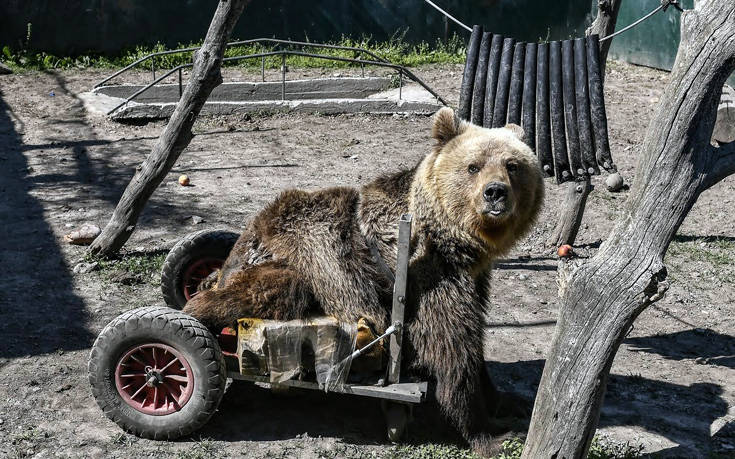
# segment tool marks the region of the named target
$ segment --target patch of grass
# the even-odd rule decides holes
[[[453,445],[433,444],[425,444],[423,445],[403,445],[392,447],[387,457],[393,459],[478,459],[479,457],[467,449],[463,449]],[[634,459],[642,457],[643,446],[633,446],[628,443],[618,443],[603,437],[597,437],[593,439],[587,459]],[[524,443],[522,439],[514,438],[503,443],[503,451],[494,459],[519,459],[522,455]]]
[[[223,457],[223,448],[212,440],[207,438],[201,438],[193,444],[193,446],[189,449],[177,452],[177,459],[210,459]]]
[[[85,261],[98,263],[99,269],[104,280],[113,280],[122,276],[121,283],[140,283],[145,282],[156,283],[159,275],[167,253],[166,251],[158,250],[159,251],[126,254],[114,259],[105,259],[92,256],[87,256]]]
[[[366,49],[395,64],[411,67],[424,64],[447,63],[457,64],[465,62],[465,46],[463,41],[456,33],[446,42],[439,40],[433,44],[424,42],[417,44],[407,43],[402,35],[397,35],[387,41],[377,42],[368,37],[357,40],[345,37],[338,41],[329,44]],[[58,56],[44,52],[37,52],[26,49],[15,49],[5,45],[2,50],[2,60],[16,71],[35,70],[106,68],[113,69],[126,66],[149,54],[167,50],[162,43],[151,46],[137,46],[114,55],[93,54],[72,56]],[[360,67],[356,64],[300,56],[287,57],[287,66],[294,68],[333,68]],[[191,62],[193,52],[183,52],[155,57],[156,69],[168,69]],[[226,49],[225,57],[230,57],[275,51],[279,47],[271,45],[252,44],[246,45],[232,46]],[[352,51],[321,48],[303,48],[307,52],[335,57],[375,60],[367,54],[359,55]],[[261,58],[247,59],[223,64],[229,66],[257,69],[261,68]],[[281,69],[281,56],[268,56],[265,60],[266,69]],[[178,44],[175,49],[182,49],[200,46],[201,42]],[[149,69],[151,65],[150,59],[140,67]],[[300,50],[296,47],[288,48],[284,44],[282,49]]]
[[[391,448],[388,452],[387,459],[479,459],[481,458],[469,450],[460,448],[454,445],[428,443],[419,445],[398,445]]]
[[[669,276],[672,281],[679,280],[687,265],[696,262],[707,264],[711,267],[700,273],[704,278],[713,278],[720,282],[731,284],[735,283],[735,272],[733,268],[735,264],[735,239],[712,236],[701,237],[681,235],[677,235],[670,245],[666,257],[666,263],[671,267]]]
[[[135,444],[138,440],[138,438],[132,435],[129,435],[124,432],[119,432],[110,436],[110,443],[118,446],[129,447]]]

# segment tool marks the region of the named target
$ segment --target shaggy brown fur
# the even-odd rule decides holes
[[[498,397],[483,364],[483,329],[490,263],[526,233],[536,218],[543,198],[543,185],[538,163],[529,148],[521,140],[523,132],[515,125],[499,129],[486,129],[458,120],[447,107],[436,114],[432,133],[438,144],[415,168],[379,178],[360,189],[336,188],[316,192],[286,191],[255,217],[237,243],[222,270],[216,291],[205,291],[188,302],[184,310],[214,329],[231,324],[239,317],[258,317],[284,320],[318,314],[332,315],[340,320],[356,322],[361,316],[367,319],[382,333],[389,321],[391,286],[372,260],[366,241],[372,240],[391,269],[395,267],[398,218],[404,213],[413,213],[414,223],[409,270],[407,317],[404,362],[408,369],[431,377],[436,383],[435,396],[442,411],[479,454],[489,454],[492,450],[490,417],[498,408]],[[490,184],[504,191],[502,200],[487,197]]]

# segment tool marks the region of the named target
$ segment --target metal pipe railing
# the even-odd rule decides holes
[[[388,62],[388,61],[369,50],[361,48],[352,47],[337,45],[313,43],[269,38],[257,38],[232,42],[226,44],[227,47],[257,43],[273,43],[279,45],[285,44],[306,47],[343,50],[352,51],[359,53],[366,54],[377,61]],[[93,86],[93,89],[103,85],[121,74],[126,72],[149,59],[153,60],[151,67],[155,81],[155,57],[180,53],[193,52],[201,48],[199,47],[191,47],[189,48],[163,51],[149,54],[137,60],[102,80]],[[264,71],[264,63],[263,65],[263,73]]]
[[[405,73],[409,78],[417,83],[435,97],[438,101],[444,105],[449,105],[438,94],[419,78],[405,67],[385,61],[375,61],[324,55],[288,50],[281,50],[240,56],[236,56],[224,58],[222,62],[231,62],[248,59],[259,58],[264,58],[270,56],[282,56],[282,99],[285,100],[285,58],[290,55],[306,57],[375,66],[395,69],[399,75],[399,100],[402,96],[403,74]],[[178,70],[179,88],[183,87],[181,81],[182,75],[181,69],[185,68],[192,67],[194,63],[188,63],[177,66],[134,93],[121,103],[106,113],[109,115],[158,83]],[[180,88],[180,96],[182,92]]]

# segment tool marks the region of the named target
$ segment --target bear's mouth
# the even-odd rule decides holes
[[[483,215],[492,217],[497,218],[503,216],[509,212],[509,207],[504,203],[496,203],[494,204],[488,204],[483,208],[482,213]]]

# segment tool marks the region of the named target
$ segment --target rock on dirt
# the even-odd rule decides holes
[[[86,224],[77,230],[73,231],[65,236],[65,239],[68,243],[78,245],[87,245],[91,244],[94,239],[101,233],[101,229],[97,225],[91,224]]]

